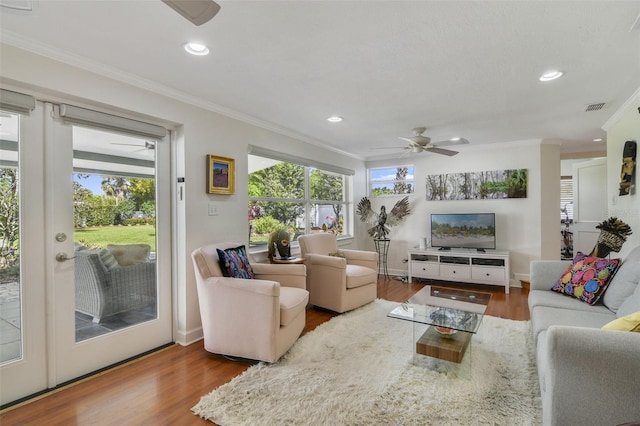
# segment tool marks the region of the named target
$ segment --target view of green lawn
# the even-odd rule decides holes
[[[76,228],[74,231],[74,240],[91,248],[106,248],[108,244],[149,244],[151,247],[151,252],[155,252],[156,246],[156,234],[154,225],[137,225],[133,226],[109,226],[86,228]]]

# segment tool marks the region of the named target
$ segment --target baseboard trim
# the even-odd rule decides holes
[[[176,343],[182,346],[187,346],[197,342],[203,339],[203,331],[201,326],[187,331],[177,331],[176,336],[175,343]]]

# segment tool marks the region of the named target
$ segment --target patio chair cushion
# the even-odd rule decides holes
[[[110,244],[106,247],[114,256],[120,266],[129,266],[149,261],[150,247],[148,244],[134,244],[120,245]]]

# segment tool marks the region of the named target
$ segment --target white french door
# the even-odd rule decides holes
[[[573,180],[573,197],[574,209],[573,242],[574,252],[590,253],[595,246],[600,232],[595,226],[607,218],[607,178],[606,159],[602,158],[574,164],[572,168]]]
[[[20,353],[13,359],[0,361],[0,403],[4,404],[60,384],[168,343],[172,342],[171,285],[170,155],[169,137],[151,140],[67,123],[60,118],[58,105],[38,103],[29,117],[21,117],[21,135],[19,143],[20,191],[20,315]],[[109,274],[102,257],[108,244],[149,246],[148,255],[144,262],[144,271],[128,275]],[[104,289],[122,282],[122,276],[127,276],[126,291],[115,294],[100,289],[102,304],[97,311],[82,305],[81,290],[86,283]],[[115,184],[134,182],[147,190],[147,202],[127,200],[124,189]],[[95,260],[100,254],[99,271],[95,274],[80,269],[79,246]],[[96,205],[103,206],[113,220],[111,224],[97,223],[100,219]],[[144,232],[134,232],[138,222],[144,222]],[[100,304],[85,294],[84,298],[91,306]],[[89,235],[101,232],[107,234],[98,240]],[[120,188],[118,194],[100,192]],[[122,272],[128,266],[113,264]],[[134,205],[142,210],[132,211]]]
[[[47,239],[47,300],[49,311],[53,313],[47,334],[51,343],[49,365],[52,373],[48,384],[56,385],[170,342],[172,338],[171,323],[171,308],[170,263],[170,220],[169,173],[158,173],[159,165],[169,165],[169,143],[161,140],[150,141],[133,137],[122,139],[120,134],[66,124],[60,119],[57,106],[46,105],[46,109],[54,112],[45,114],[45,169],[47,173],[45,188],[45,223]],[[74,184],[77,175],[99,176],[101,181],[111,181],[112,190],[125,191],[117,185],[125,184],[138,169],[151,169],[151,179],[155,186],[155,241],[148,241],[151,253],[145,264],[155,268],[155,288],[150,291],[147,283],[126,283],[126,292],[105,294],[104,318],[78,307],[82,298],[93,296],[78,295],[84,281],[104,281],[93,284],[113,287],[119,285],[106,274],[96,277],[73,273],[81,264],[81,251],[75,252],[75,246],[83,243],[75,215]],[[128,226],[122,218],[128,215],[117,210],[112,225],[106,225],[107,230],[117,229],[93,251],[102,251],[109,241],[121,247],[141,244],[136,235],[121,241],[117,239],[135,226]],[[89,322],[90,331],[97,328],[98,334],[87,336],[81,333],[80,328],[83,321]],[[126,202],[122,193],[112,194],[121,205]],[[136,272],[138,281],[146,280],[148,272]],[[135,155],[149,154],[150,160],[138,160]],[[135,268],[139,264],[130,266],[114,266],[119,269]],[[138,304],[125,299],[144,299]],[[105,228],[105,224],[96,227],[97,232]],[[138,165],[152,163],[151,168]],[[103,198],[110,199],[105,192]]]
[[[15,264],[3,259],[2,269],[3,275],[0,305],[0,321],[2,329],[0,336],[0,404],[5,404],[47,388],[47,373],[45,295],[45,251],[42,243],[44,234],[44,215],[43,204],[44,160],[42,147],[43,133],[43,110],[41,104],[28,116],[3,111],[1,120],[2,144],[0,152],[0,164],[3,170],[3,197],[7,196],[9,192],[4,184],[14,183],[17,197],[17,217],[13,224],[17,229],[19,236],[19,259],[18,270],[9,271]],[[9,171],[17,182],[7,182]],[[9,248],[3,247],[3,258]],[[17,248],[14,241],[10,247]],[[4,207],[2,217],[6,215]],[[6,241],[3,234],[3,246]]]

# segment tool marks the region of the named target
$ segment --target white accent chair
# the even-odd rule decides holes
[[[223,277],[216,248],[222,250],[240,246],[232,241],[200,247],[191,253],[195,271],[205,350],[217,354],[275,363],[294,344],[304,329],[306,321],[306,308],[309,298],[309,292],[305,289],[306,271],[305,265],[262,264],[250,264],[256,275],[256,279],[244,279]]]
[[[332,233],[318,233],[298,236],[298,240],[301,251],[301,256],[306,259],[307,271],[307,288],[310,294],[310,304],[331,310],[340,313],[354,309],[377,299],[377,266],[378,256],[376,252],[347,249],[338,250],[337,237]],[[329,253],[339,253],[345,257],[329,256]]]

